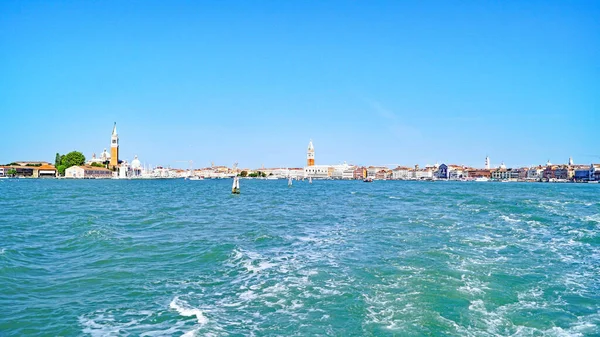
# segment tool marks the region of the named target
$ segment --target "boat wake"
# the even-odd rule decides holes
[[[176,296],[171,302],[169,306],[170,308],[175,310],[181,315],[186,317],[190,317],[195,316],[198,323],[203,325],[207,323],[208,319],[204,316],[202,311],[196,308],[190,307],[188,303],[180,299]]]

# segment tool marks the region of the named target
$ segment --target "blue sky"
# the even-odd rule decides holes
[[[0,163],[18,160],[53,160],[55,152],[83,151],[87,158],[109,146],[112,125],[116,120],[120,138],[122,159],[132,160],[135,154],[146,164],[184,166],[178,160],[193,160],[196,166],[239,164],[243,167],[304,166],[309,138],[314,140],[317,164],[346,162],[365,165],[448,163],[482,166],[487,154],[496,166],[502,161],[511,166],[566,162],[571,155],[577,163],[600,162],[598,139],[600,122],[600,3],[596,1],[508,1],[504,2],[364,1],[213,1],[1,1],[0,6],[0,131],[3,136]]]

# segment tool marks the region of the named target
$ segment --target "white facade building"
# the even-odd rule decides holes
[[[105,168],[88,166],[73,166],[65,169],[65,178],[76,178],[80,179],[87,178],[112,178],[112,171]]]
[[[412,173],[410,168],[406,167],[398,167],[392,170],[392,179],[399,180],[408,180],[412,178]]]
[[[305,177],[309,177],[315,179],[325,179],[330,177],[330,166],[326,165],[314,165],[310,166],[304,167]]]
[[[421,169],[419,170],[414,170],[413,173],[413,179],[421,180],[428,179],[433,179],[434,175],[434,171],[433,170],[425,169]]]
[[[526,178],[526,179],[531,180],[537,180],[543,178],[543,175],[544,169],[537,167],[532,167],[527,171]]]
[[[305,177],[304,169],[300,168],[289,168],[288,171],[289,177],[293,178],[294,179],[301,179]]]
[[[345,161],[343,164],[339,165],[333,165],[331,166],[332,170],[331,171],[331,178],[336,179],[349,179],[347,180],[353,179],[354,175],[355,166],[351,165],[348,165]]]

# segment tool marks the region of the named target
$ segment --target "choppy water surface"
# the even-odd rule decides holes
[[[372,183],[332,181],[297,182],[289,189],[286,181],[241,181],[242,195],[229,195],[231,181],[111,181],[0,180],[0,335],[184,336],[320,336],[600,336],[600,185],[514,183],[376,182]]]

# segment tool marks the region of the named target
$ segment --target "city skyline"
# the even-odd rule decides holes
[[[316,164],[350,163],[363,165],[452,163],[482,168],[487,154],[494,168],[504,162],[509,168],[567,162],[570,156],[579,164],[600,163],[600,155],[593,147],[598,126],[600,58],[600,5],[594,2],[543,2],[457,5],[443,2],[425,4],[384,2],[374,4],[328,3],[262,3],[258,6],[236,1],[230,6],[203,4],[147,2],[143,7],[125,3],[24,3],[8,1],[0,4],[0,74],[2,123],[0,130],[7,140],[0,154],[0,162],[19,160],[52,160],[56,152],[82,151],[87,158],[111,147],[106,136],[115,120],[119,126],[121,158],[131,161],[136,154],[146,164],[176,166],[178,161],[193,160],[196,167],[237,163],[244,167],[304,167],[307,141],[314,140]]]

